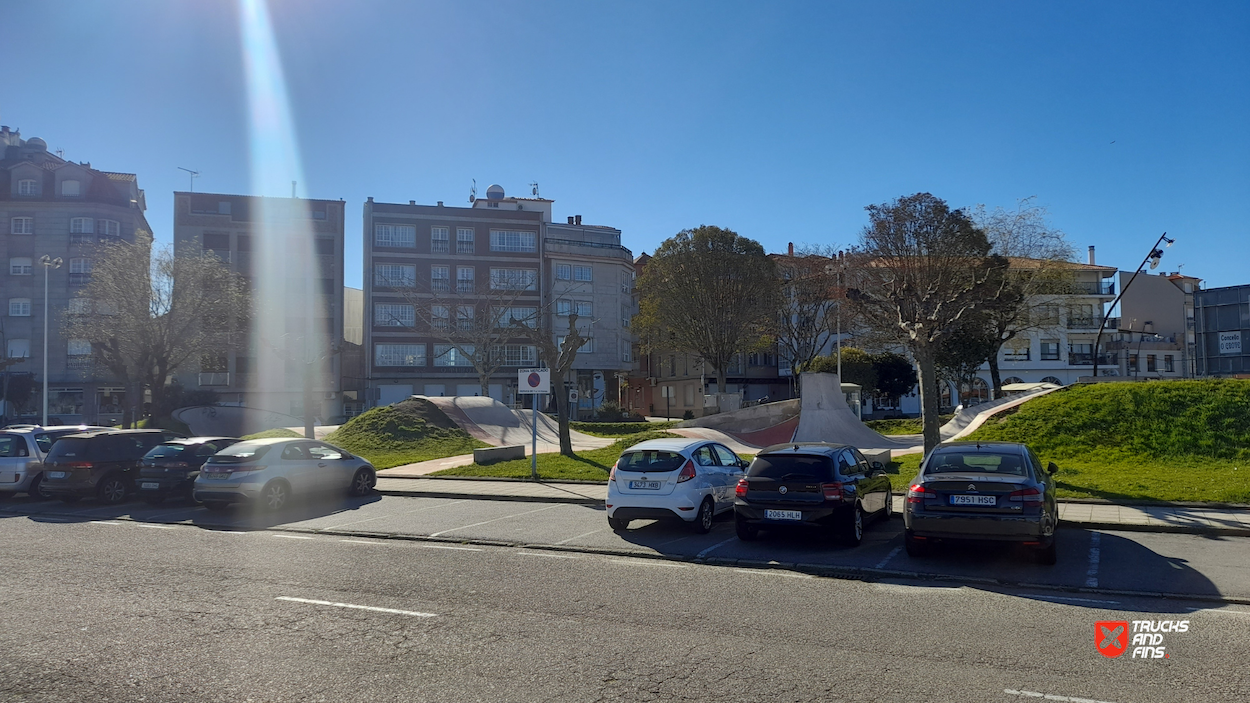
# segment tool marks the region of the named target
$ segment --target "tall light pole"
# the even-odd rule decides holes
[[[59,257],[53,258],[46,254],[40,257],[39,262],[45,269],[44,304],[43,356],[43,392],[42,415],[42,425],[47,427],[48,419],[48,357],[49,313],[49,277],[50,269],[61,267],[63,260]]]
[[[1102,317],[1093,350],[1093,374],[1094,382],[1097,382],[1099,359],[1099,347],[1106,324],[1112,311],[1135,279],[1149,263],[1151,269],[1156,269],[1163,255],[1163,250],[1158,247],[1166,241],[1166,247],[1170,247],[1175,241],[1166,237],[1165,231],[1152,247],[1149,253],[1122,288]]]

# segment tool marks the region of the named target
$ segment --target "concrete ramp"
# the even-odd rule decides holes
[[[490,397],[472,396],[435,397],[418,396],[434,404],[473,437],[494,446],[523,445],[529,449],[532,439],[531,411],[515,410]],[[559,447],[558,423],[540,412],[537,416],[538,453],[558,451]],[[596,437],[573,431],[569,431],[574,450],[598,449],[614,443],[613,439]]]
[[[1064,387],[1052,384],[1038,384],[1037,388],[1019,394],[1015,394],[987,403],[980,404],[967,408],[961,407],[954,417],[941,427],[941,441],[957,440],[975,431],[991,416],[1016,407],[1035,398],[1060,390]]]
[[[238,437],[271,429],[290,427],[299,427],[299,432],[303,432],[303,419],[280,413],[255,408],[228,406],[192,406],[175,410],[171,415],[177,420],[187,424],[194,436],[217,436]]]
[[[896,453],[909,453],[917,449],[914,439],[908,438],[901,441],[879,434],[865,425],[848,406],[837,374],[821,373],[805,373],[800,375],[801,391],[801,406],[798,426],[792,441],[805,442],[826,442],[848,444],[860,449],[890,450]]]

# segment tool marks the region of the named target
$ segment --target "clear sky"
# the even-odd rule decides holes
[[[303,166],[299,196],[347,200],[348,284],[360,286],[361,203],[370,195],[379,201],[466,204],[472,178],[522,196],[536,180],[561,221],[569,214],[622,229],[624,243],[638,255],[681,229],[707,223],[729,227],[779,252],[789,243],[852,244],[866,220],[864,205],[929,190],[954,205],[1009,205],[1033,195],[1081,253],[1095,243],[1099,263],[1132,269],[1164,230],[1177,239],[1160,268],[1202,277],[1210,287],[1250,282],[1250,3],[1096,2],[490,2],[269,0]],[[248,112],[238,0],[146,0],[27,2],[0,0],[0,121],[100,169],[138,173],[158,240],[172,236],[172,192],[189,187],[181,166],[201,171],[196,191],[251,193]]]

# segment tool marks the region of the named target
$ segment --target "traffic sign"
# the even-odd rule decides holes
[[[523,394],[545,394],[549,392],[550,388],[550,369],[522,369],[518,371],[518,393]]]

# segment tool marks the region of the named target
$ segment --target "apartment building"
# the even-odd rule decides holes
[[[618,375],[627,371],[631,363],[628,330],[633,256],[621,245],[619,229],[582,223],[580,216],[569,217],[567,223],[552,222],[553,200],[536,197],[508,197],[501,186],[491,185],[484,198],[474,198],[468,207],[366,202],[364,208],[365,349],[368,404],[390,404],[414,394],[434,396],[481,395],[483,389],[475,366],[451,340],[454,332],[478,328],[502,361],[489,380],[486,393],[507,405],[521,403],[516,391],[516,369],[538,365],[537,350],[521,337],[506,334],[506,324],[482,325],[497,318],[532,326],[545,324],[559,340],[567,330],[569,313],[576,312],[582,332],[589,332],[590,342],[581,349],[567,384],[580,390],[579,407],[592,408],[618,395]]]
[[[193,366],[177,374],[184,387],[217,390],[222,404],[251,407],[303,418],[306,377],[311,377],[314,416],[328,423],[343,417],[342,375],[344,328],[344,205],[342,201],[183,192],[174,192],[174,243],[176,256],[211,253],[226,262],[247,280],[253,297],[248,323],[239,330],[224,331],[219,344],[203,352]]]
[[[83,286],[90,282],[94,248],[101,242],[151,239],[151,229],[145,217],[145,198],[134,174],[98,170],[89,163],[74,163],[48,151],[47,142],[37,137],[22,139],[19,131],[0,125],[0,227],[4,227],[0,255],[8,264],[3,289],[8,308],[1,327],[8,359],[24,359],[4,370],[11,377],[23,375],[37,380],[32,398],[19,408],[5,408],[7,417],[21,414],[33,417],[42,409],[44,316],[48,319],[47,369],[49,418],[66,423],[110,424],[121,420],[125,390],[105,370],[93,364],[89,342],[66,338],[61,331],[63,319],[72,309]],[[60,268],[46,268],[39,262],[42,256],[62,262]],[[47,296],[45,305],[45,274],[47,278]]]
[[[1198,376],[1231,377],[1250,377],[1250,285],[1235,286],[1205,289],[1195,294],[1196,344],[1196,371]]]
[[[1122,293],[1119,316],[1109,321],[1110,341],[1106,343],[1107,353],[1115,355],[1120,377],[1162,379],[1170,378],[1193,378],[1196,374],[1196,351],[1195,294],[1201,290],[1201,279],[1174,272],[1153,275],[1143,272],[1133,279],[1133,272],[1119,272]],[[1129,280],[1133,280],[1132,286],[1125,287]]]

